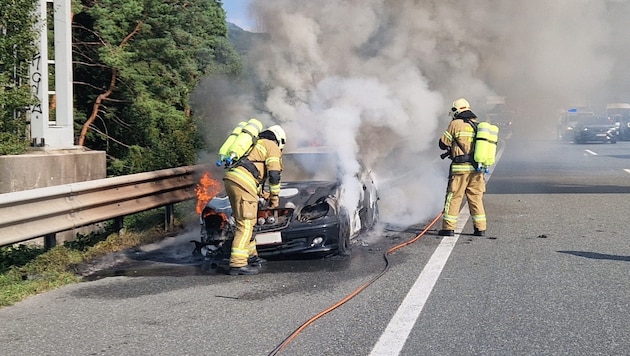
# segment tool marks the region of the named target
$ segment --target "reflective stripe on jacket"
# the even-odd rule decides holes
[[[475,133],[472,125],[462,119],[453,119],[440,138],[440,142],[451,149],[451,157],[453,157],[472,154],[473,150],[474,139]],[[457,174],[475,172],[476,170],[472,163],[451,163],[451,173]],[[457,138],[457,143],[453,142]],[[472,122],[476,122],[473,118]]]
[[[247,157],[256,167],[259,173],[259,177],[254,177],[252,173],[242,166],[237,166],[229,169],[226,173],[224,179],[232,181],[236,183],[243,188],[256,195],[260,185],[266,180],[268,171],[276,170],[282,171],[281,152],[276,143],[267,139],[259,139],[255,146],[251,150]],[[270,194],[279,194],[280,188],[280,182],[276,184],[269,184]]]

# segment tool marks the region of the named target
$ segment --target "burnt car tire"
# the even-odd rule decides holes
[[[372,207],[362,210],[360,214],[362,224],[362,228],[361,232],[366,232],[372,230],[376,225],[379,219],[378,203],[376,202]]]
[[[339,214],[339,231],[337,255],[347,256],[350,255],[350,221],[349,216],[346,210],[342,209]]]

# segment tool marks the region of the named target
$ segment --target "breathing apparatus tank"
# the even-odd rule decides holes
[[[477,131],[475,139],[474,159],[478,164],[478,172],[485,168],[486,174],[488,171],[488,167],[495,163],[499,129],[498,126],[490,124],[489,122],[482,122],[477,125]]]
[[[248,124],[244,121],[239,123],[237,127],[234,129],[220,148],[218,152],[219,156],[219,160],[217,162],[217,166],[219,166],[225,161],[229,158],[230,154],[229,155],[229,150],[239,134],[241,133],[243,128]]]
[[[246,154],[253,145],[263,127],[262,123],[258,119],[252,118],[246,123],[241,122],[233,131],[221,147],[219,151],[220,160],[217,163],[217,167],[224,163],[226,167],[230,166],[236,161]]]

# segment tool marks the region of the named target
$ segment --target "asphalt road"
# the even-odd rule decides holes
[[[0,310],[0,341],[3,355],[268,355],[306,321],[334,305],[359,287],[372,281],[363,291],[304,328],[278,355],[630,355],[630,250],[627,212],[630,184],[630,154],[630,142],[576,145],[517,131],[512,136],[502,133],[504,150],[497,166],[492,170],[485,199],[489,227],[486,238],[473,237],[469,220],[462,228],[462,233],[449,240],[435,236],[434,231],[413,243],[386,256],[385,251],[416,236],[427,222],[401,230],[391,226],[372,233],[354,244],[351,257],[308,261],[271,261],[265,272],[256,276],[225,276],[191,257],[189,239],[197,237],[197,231],[151,246],[110,257],[94,270],[107,265],[116,265],[89,281],[49,292]],[[387,267],[382,277],[374,280]]]

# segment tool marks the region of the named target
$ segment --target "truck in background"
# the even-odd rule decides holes
[[[630,103],[610,103],[606,105],[606,110],[605,114],[607,118],[613,122],[617,130],[619,140],[630,140]]]

